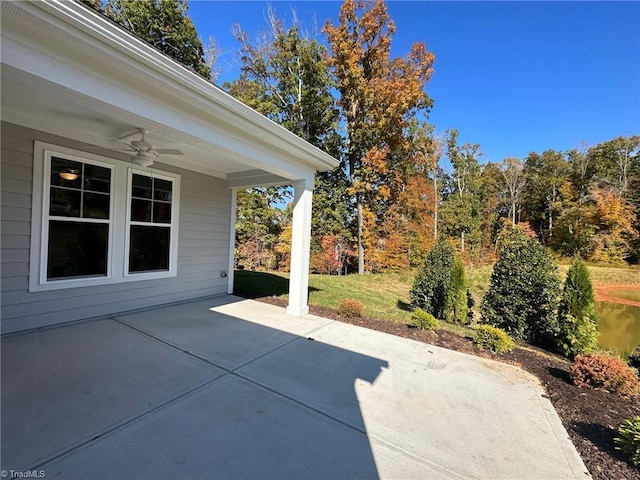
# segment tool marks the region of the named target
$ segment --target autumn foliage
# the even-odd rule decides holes
[[[619,358],[603,354],[591,354],[577,356],[570,369],[571,378],[577,386],[584,386],[606,390],[610,392],[626,396],[638,395],[640,386],[640,383],[634,370]]]
[[[427,93],[435,58],[423,42],[415,42],[402,56],[391,55],[396,27],[383,0],[344,0],[336,19],[327,20],[322,30],[326,42],[307,36],[296,20],[289,28],[268,9],[266,33],[253,41],[239,26],[233,30],[240,45],[241,76],[223,86],[233,95],[341,161],[339,169],[317,175],[312,224],[311,270],[320,273],[399,271],[420,266],[438,237],[447,238],[465,264],[494,263],[502,247],[505,232],[517,225],[557,255],[605,263],[636,262],[640,261],[640,136],[619,137],[591,147],[585,146],[564,152],[549,150],[524,157],[482,162],[482,146],[461,140],[462,134],[455,128],[439,134],[427,121],[433,102]],[[289,214],[273,212],[272,203],[265,209],[267,220],[256,220],[256,198],[240,194],[238,204],[239,216],[237,246],[240,266],[262,269],[273,268],[288,269]]]

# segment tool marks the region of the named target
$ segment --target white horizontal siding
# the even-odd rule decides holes
[[[227,279],[220,276],[220,272],[228,269],[230,210],[231,194],[222,181],[213,177],[157,163],[157,170],[164,170],[181,175],[181,189],[177,276],[172,278],[127,282],[115,284],[37,292],[28,292],[29,278],[32,179],[33,173],[33,142],[37,140],[62,146],[82,150],[83,144],[15,125],[2,123],[1,160],[2,164],[1,197],[2,202],[1,233],[1,282],[2,298],[1,324],[2,334],[90,318],[107,316],[131,310],[227,293]]]

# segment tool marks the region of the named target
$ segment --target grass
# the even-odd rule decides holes
[[[626,267],[620,267],[598,266],[588,265],[588,270],[589,270],[592,282],[595,287],[602,284],[626,284],[633,285],[640,287],[640,266]],[[559,265],[561,277],[563,281],[570,266],[571,265]]]
[[[400,273],[385,273],[362,275],[353,274],[344,276],[310,275],[309,282],[310,292],[309,303],[336,309],[341,300],[351,297],[364,305],[364,315],[404,323],[410,323],[409,291],[414,277],[414,270]],[[280,272],[251,272],[239,270],[235,275],[235,291],[251,292],[286,297],[288,290],[288,275]],[[594,286],[607,283],[626,284],[640,287],[640,268],[636,267],[627,268],[596,266],[588,266]],[[492,270],[491,265],[466,268],[466,274],[472,294],[476,302],[475,311],[479,310],[482,298],[488,289]],[[467,328],[449,324],[449,328],[457,333],[464,333]],[[560,274],[563,281],[570,265],[560,265]]]

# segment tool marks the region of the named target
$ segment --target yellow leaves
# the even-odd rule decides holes
[[[633,207],[620,196],[610,189],[598,188],[590,190],[590,198],[595,202],[596,211],[592,222],[608,229],[622,233],[623,232],[632,236],[637,235],[633,227],[633,222],[635,218]]]

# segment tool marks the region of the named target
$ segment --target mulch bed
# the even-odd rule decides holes
[[[430,344],[519,366],[539,378],[573,442],[594,479],[599,480],[625,480],[640,478],[640,470],[636,468],[613,446],[617,427],[621,422],[634,416],[640,415],[640,398],[625,398],[603,391],[577,387],[572,384],[569,375],[570,363],[565,359],[533,347],[519,347],[506,354],[499,355],[476,348],[471,339],[444,330],[432,331],[420,330],[408,325],[372,318],[342,318],[336,315],[336,311],[326,307],[310,306],[311,314],[344,322]],[[267,303],[280,306],[286,306],[286,300],[276,297],[263,297],[254,299]]]

